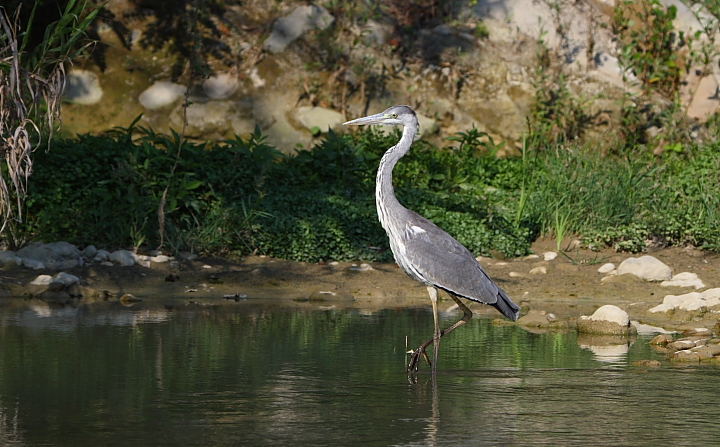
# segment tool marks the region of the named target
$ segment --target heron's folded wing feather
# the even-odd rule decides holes
[[[413,219],[414,224],[409,224],[403,234],[405,241],[405,255],[419,273],[426,279],[437,286],[469,299],[489,304],[497,303],[498,288],[489,277],[470,251],[451,236],[428,220],[416,215],[423,220]]]

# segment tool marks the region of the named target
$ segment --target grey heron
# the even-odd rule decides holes
[[[432,372],[436,372],[441,338],[470,320],[473,314],[460,298],[491,305],[510,320],[517,320],[520,309],[510,298],[488,275],[472,253],[454,238],[429,220],[402,205],[395,196],[392,179],[392,172],[398,160],[408,153],[419,127],[415,112],[408,106],[401,105],[391,107],[380,113],[348,121],[344,125],[360,125],[379,124],[403,126],[402,135],[398,143],[387,150],[379,163],[376,180],[376,206],[379,220],[388,236],[391,249],[397,264],[412,278],[426,285],[433,309],[434,329],[433,337],[413,351],[408,366],[408,372],[416,372],[421,354],[431,364]],[[438,289],[445,290],[463,312],[462,318],[444,330],[440,329],[437,303]],[[425,350],[433,342],[433,360],[431,363]]]

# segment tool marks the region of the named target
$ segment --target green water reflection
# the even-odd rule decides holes
[[[0,444],[53,445],[645,445],[693,445],[714,443],[719,435],[715,415],[720,370],[709,367],[670,367],[651,370],[630,366],[635,359],[659,358],[641,338],[630,346],[592,347],[593,340],[579,340],[574,333],[533,334],[513,326],[493,326],[489,320],[474,320],[443,343],[440,372],[435,384],[423,373],[416,384],[409,383],[404,372],[405,336],[415,345],[432,332],[432,316],[426,309],[399,309],[370,314],[353,311],[309,311],[244,302],[235,306],[168,310],[164,308],[80,307],[51,308],[42,303],[4,305],[0,310]]]

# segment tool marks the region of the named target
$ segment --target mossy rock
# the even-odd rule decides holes
[[[632,325],[624,326],[617,323],[603,320],[593,320],[586,316],[580,316],[577,321],[577,329],[578,333],[604,335],[612,335],[625,336],[637,334],[636,328]]]

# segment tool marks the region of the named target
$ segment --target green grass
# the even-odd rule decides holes
[[[374,200],[375,171],[381,155],[399,136],[370,130],[351,135],[330,134],[311,150],[287,157],[268,145],[260,134],[218,143],[189,142],[176,135],[160,135],[146,129],[131,128],[100,135],[57,140],[52,151],[37,152],[28,205],[27,239],[58,240],[109,247],[158,246],[162,240],[164,248],[225,255],[256,253],[301,261],[354,260],[388,261],[392,259],[384,232],[377,221]],[[689,244],[720,251],[720,231],[717,224],[720,213],[720,144],[697,146],[659,158],[648,156],[602,156],[582,147],[560,146],[550,149],[527,146],[520,157],[496,158],[497,144],[473,129],[454,138],[448,147],[437,147],[420,140],[395,169],[396,192],[401,202],[437,223],[477,254],[527,255],[531,243],[542,234],[558,238],[579,233],[590,247],[612,246],[619,250],[642,251],[648,240],[666,244]]]

